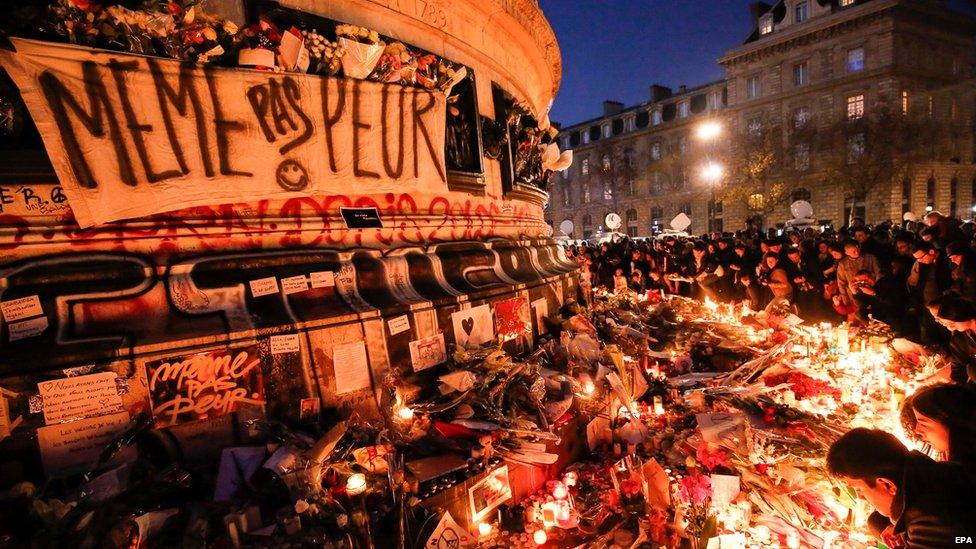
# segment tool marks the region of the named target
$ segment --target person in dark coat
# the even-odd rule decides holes
[[[826,458],[828,471],[868,501],[876,510],[868,522],[873,533],[890,548],[906,547],[916,549],[941,549],[956,546],[956,538],[976,539],[976,489],[963,467],[955,463],[937,462],[918,452],[910,451],[894,436],[883,431],[856,427],[831,445]]]

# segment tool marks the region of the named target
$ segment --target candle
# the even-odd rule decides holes
[[[789,549],[800,549],[800,539],[799,535],[796,530],[790,530],[786,536],[786,544]]]
[[[565,473],[563,480],[564,484],[569,487],[575,486],[578,480],[578,476],[576,472],[572,471]]]
[[[550,527],[555,523],[556,517],[556,506],[555,502],[550,501],[543,504],[542,509],[542,520],[545,527]]]
[[[658,416],[664,415],[665,411],[663,404],[663,396],[655,396],[653,402],[653,406],[654,408],[653,413]]]
[[[562,500],[566,498],[568,494],[568,492],[565,484],[561,482],[557,482],[554,486],[552,491],[552,495],[558,500]]]
[[[534,532],[533,537],[534,542],[538,545],[543,545],[547,542],[548,538],[546,531],[543,529],[539,529]]]
[[[478,525],[478,531],[479,535],[483,538],[489,536],[492,531],[492,524],[485,522],[480,522]]]
[[[408,421],[412,420],[414,416],[414,411],[410,407],[406,406],[402,406],[397,412],[398,416],[401,420]]]
[[[346,489],[348,494],[353,496],[361,494],[365,491],[366,483],[366,479],[364,474],[359,473],[351,475],[347,480]]]

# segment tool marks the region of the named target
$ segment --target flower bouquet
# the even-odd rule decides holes
[[[378,33],[361,26],[342,24],[336,26],[337,43],[346,51],[341,59],[344,73],[346,77],[361,79],[365,79],[371,74],[378,63],[385,49],[385,45],[380,39]]]
[[[40,24],[46,31],[63,37],[71,43],[87,46],[95,46],[101,34],[99,16],[100,7],[88,0],[61,0],[51,4],[48,9],[48,18]]]
[[[310,73],[330,75],[336,75],[342,67],[341,59],[345,53],[345,50],[335,42],[330,41],[314,29],[302,31],[308,49],[311,62],[309,69]]]
[[[400,42],[394,42],[385,46],[384,50],[368,79],[390,83],[414,84],[415,80],[416,65],[415,58],[404,44]]]
[[[683,503],[685,508],[684,519],[686,523],[685,530],[689,537],[692,548],[706,547],[709,539],[714,536],[717,529],[717,518],[709,512],[712,492],[710,477],[698,474],[690,474],[680,479],[677,499]]]
[[[276,66],[276,56],[282,38],[281,31],[269,20],[263,17],[258,22],[248,26],[242,31],[242,42],[238,57],[238,65],[247,66],[265,70],[274,70]]]

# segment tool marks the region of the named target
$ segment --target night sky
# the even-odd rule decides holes
[[[749,6],[753,0],[540,0],[540,5],[555,31],[563,56],[563,81],[551,115],[552,120],[567,125],[600,116],[604,99],[619,100],[630,106],[648,100],[650,84],[657,83],[677,89],[682,83],[691,87],[722,78],[724,73],[716,60],[728,50],[742,43],[752,30]],[[974,0],[949,0],[950,6],[976,13]]]

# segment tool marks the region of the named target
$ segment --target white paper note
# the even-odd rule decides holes
[[[459,348],[472,347],[492,341],[494,337],[494,331],[493,320],[490,307],[487,303],[476,307],[462,310],[452,314],[452,320],[456,343]]]
[[[407,315],[401,315],[401,316],[388,320],[388,326],[391,337],[410,329],[409,319]]]
[[[300,351],[300,334],[287,334],[285,335],[276,335],[270,337],[270,342],[271,352],[273,355],[290,353],[296,353]]]
[[[369,367],[365,345],[363,341],[337,345],[333,348],[333,365],[336,383],[336,394],[343,394],[371,387]]]
[[[8,301],[0,302],[0,308],[4,319],[8,324],[19,320],[41,315],[44,313],[38,296],[34,295]]]
[[[548,303],[546,298],[541,298],[531,302],[531,306],[535,316],[538,333],[540,335],[547,333],[547,329],[544,320],[548,315]]]
[[[314,272],[310,273],[311,283],[311,288],[323,288],[335,286],[334,273],[331,271],[321,271],[319,272]]]
[[[121,397],[118,393],[115,372],[103,372],[94,374],[59,379],[38,383],[39,394],[42,398],[45,423],[49,425],[121,411],[123,407]]]
[[[129,414],[125,412],[86,419],[68,423],[43,427],[36,430],[43,464],[48,476],[58,477],[87,470],[92,467],[105,447],[124,431],[129,421]]]
[[[31,337],[35,337],[42,334],[47,328],[49,324],[46,315],[28,320],[13,323],[8,325],[9,337],[11,342]]]
[[[285,295],[303,292],[309,290],[308,281],[304,275],[300,275],[298,276],[290,277],[281,279],[281,288]]]
[[[254,297],[259,297],[279,293],[277,278],[272,276],[260,279],[252,280],[250,282],[250,286],[251,292]]]

